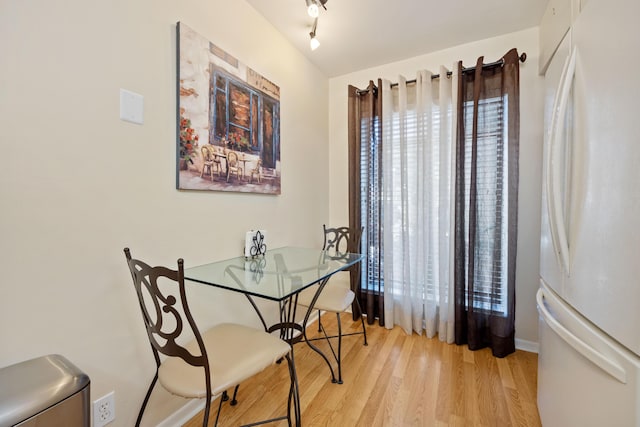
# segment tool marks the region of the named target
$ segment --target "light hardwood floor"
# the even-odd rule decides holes
[[[519,351],[502,359],[494,358],[488,349],[472,352],[465,346],[450,345],[414,334],[408,336],[400,328],[388,329],[370,325],[367,329],[369,345],[364,347],[361,334],[343,339],[343,385],[333,384],[326,364],[303,343],[295,344],[295,361],[299,379],[303,426],[369,427],[376,426],[541,426],[536,404],[537,354]],[[269,368],[241,385],[236,406],[223,404],[219,427],[235,426],[285,414],[288,377],[286,362]],[[352,322],[350,314],[346,313],[341,316],[344,331],[358,330],[359,323]],[[331,329],[336,325],[335,314],[323,315],[323,324]],[[202,426],[202,414],[199,414],[182,427]],[[212,426],[218,401],[212,402],[212,416],[208,425]],[[267,425],[274,426],[287,426],[286,421]],[[315,329],[313,324],[308,332]]]

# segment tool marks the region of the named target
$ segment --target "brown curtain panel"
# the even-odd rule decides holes
[[[490,347],[495,357],[503,357],[515,351],[515,271],[517,232],[519,134],[519,58],[516,50],[512,49],[503,58],[502,65],[483,68],[483,57],[479,57],[474,73],[463,73],[461,61],[458,69],[459,75],[458,122],[456,150],[455,217],[455,340],[457,344],[467,344],[471,350]]]
[[[381,111],[382,101],[381,94],[377,89],[382,84],[379,79],[377,88],[372,80],[366,89],[362,90],[352,86],[348,86],[348,145],[349,167],[349,226],[354,229],[363,228],[361,249],[366,256],[359,266],[359,271],[351,273],[351,287],[359,300],[363,311],[367,316],[367,324],[373,324],[378,317],[380,325],[384,325],[384,295],[382,269],[382,243],[381,192],[382,188],[381,155]],[[353,303],[352,308],[354,321],[360,316],[357,306]]]

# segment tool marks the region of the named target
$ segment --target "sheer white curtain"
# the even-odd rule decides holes
[[[386,79],[382,85],[382,131],[384,286],[385,326],[390,329],[399,324],[407,333],[426,331],[426,335],[431,338],[437,333],[441,340],[451,343],[454,339],[452,214],[453,190],[454,135],[456,109],[451,106],[457,95],[457,76],[447,77],[446,67],[439,67],[440,78],[433,79],[429,71],[418,71],[415,84],[407,84],[406,79],[400,75],[398,85],[393,87]]]

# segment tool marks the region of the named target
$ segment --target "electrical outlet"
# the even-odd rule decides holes
[[[93,402],[93,421],[94,419],[93,427],[101,427],[115,420],[115,402],[114,393],[113,391],[98,399]]]

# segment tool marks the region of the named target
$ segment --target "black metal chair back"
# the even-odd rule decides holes
[[[201,335],[189,309],[185,292],[184,273],[184,263],[182,259],[178,259],[178,270],[172,270],[165,267],[152,267],[142,261],[132,258],[128,247],[124,250],[142,313],[146,331],[150,342],[156,363],[156,373],[148,391],[137,419],[136,426],[139,425],[153,388],[158,378],[158,369],[161,363],[159,353],[171,357],[178,357],[193,366],[201,366],[204,370],[203,374],[206,387],[206,397],[205,424],[208,420],[211,400],[211,374],[206,349]],[[191,338],[192,334],[198,344],[200,354],[193,354],[183,346],[178,343],[178,339],[183,336]]]
[[[330,256],[334,258],[344,258],[348,252],[356,253],[360,253],[360,242],[362,234],[362,229],[351,229],[348,227],[343,227],[329,228],[323,223],[324,239],[323,250],[327,251]]]

